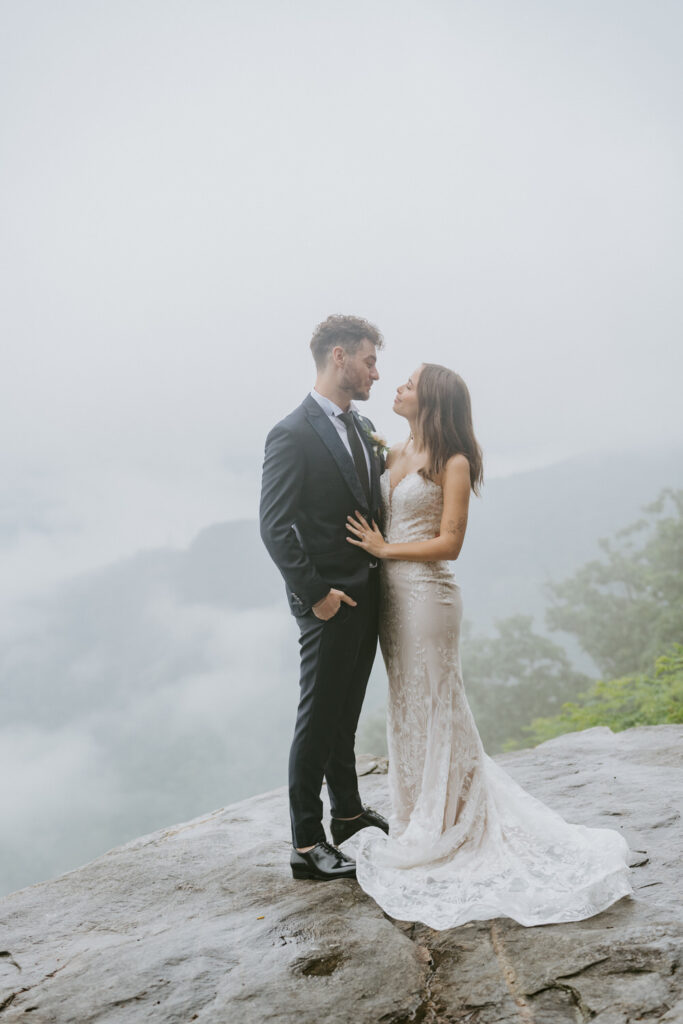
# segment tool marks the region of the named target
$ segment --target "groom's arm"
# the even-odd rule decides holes
[[[270,431],[266,441],[260,507],[260,529],[262,540],[290,590],[301,602],[303,611],[325,598],[330,591],[330,586],[319,574],[300,544],[293,527],[295,522],[304,481],[304,463],[295,437],[280,424]]]

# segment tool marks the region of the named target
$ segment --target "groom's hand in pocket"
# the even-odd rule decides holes
[[[341,590],[331,588],[327,596],[312,606],[313,615],[322,620],[326,621],[334,617],[337,613],[342,603],[355,607],[357,602]]]

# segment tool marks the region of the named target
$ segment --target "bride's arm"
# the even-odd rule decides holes
[[[443,492],[443,509],[439,535],[431,540],[400,543],[386,543],[374,522],[371,528],[361,516],[355,520],[348,516],[347,529],[354,535],[346,539],[351,543],[363,548],[374,557],[414,561],[456,560],[461,549],[466,529],[471,485],[468,461],[464,455],[455,455],[450,458],[444,470],[441,484]]]

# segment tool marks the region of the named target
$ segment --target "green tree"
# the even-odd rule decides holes
[[[604,540],[600,542],[604,557],[587,564],[568,580],[548,585],[554,603],[547,612],[547,622],[550,628],[574,634],[583,648],[592,657],[605,679],[647,670],[659,653],[673,643],[683,641],[683,491],[664,490],[655,503],[644,509],[648,516],[618,532],[615,541]]]
[[[564,733],[586,729],[597,725],[610,727],[614,731],[620,731],[634,726],[673,723],[683,723],[683,644],[674,644],[668,652],[656,659],[654,673],[650,675],[644,674],[597,682],[589,692],[581,695],[579,703],[566,703],[558,716],[535,719],[526,731],[529,741],[534,745]]]
[[[467,695],[485,747],[489,753],[530,744],[523,730],[532,719],[557,712],[567,700],[575,697],[590,684],[590,679],[573,668],[564,649],[550,639],[534,633],[531,616],[516,615],[496,623],[497,636],[476,638],[466,635],[463,647],[463,674]]]

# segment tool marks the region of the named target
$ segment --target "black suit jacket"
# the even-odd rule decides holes
[[[358,431],[370,454],[371,476],[371,509],[361,484],[353,460],[328,416],[309,394],[300,406],[273,428],[266,439],[260,507],[260,526],[263,542],[285,581],[290,608],[295,615],[305,614],[335,586],[353,597],[354,591],[365,585],[373,561],[364,550],[347,543],[346,517],[356,509],[380,522],[381,500],[379,481],[383,465],[365,432],[375,430],[369,418],[354,414]]]

